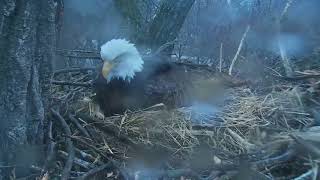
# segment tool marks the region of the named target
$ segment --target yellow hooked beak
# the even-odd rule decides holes
[[[102,70],[102,74],[105,79],[108,79],[108,76],[112,69],[114,65],[115,64],[108,62],[110,61],[104,61],[104,62]]]

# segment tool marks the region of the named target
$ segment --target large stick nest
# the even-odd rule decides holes
[[[287,84],[267,94],[259,95],[249,88],[236,88],[229,90],[222,110],[213,116],[206,116],[190,110],[188,107],[168,110],[164,104],[160,104],[135,112],[128,111],[124,114],[110,117],[105,117],[96,104],[92,101],[93,93],[84,87],[69,87],[57,85],[52,86],[53,104],[59,104],[60,114],[68,120],[72,134],[70,138],[76,151],[76,157],[78,161],[74,160],[71,172],[72,177],[82,176],[86,178],[100,173],[100,177],[117,178],[143,177],[168,178],[192,177],[196,179],[213,179],[217,177],[231,177],[240,172],[243,164],[247,163],[250,170],[250,177],[267,178],[298,176],[314,166],[314,160],[307,160],[297,155],[299,142],[299,138],[308,137],[302,130],[309,133],[308,128],[315,121],[305,109],[304,100],[300,89]],[[66,144],[62,140],[67,136],[57,128],[55,132],[55,141],[62,141],[59,147],[60,161],[64,161],[68,156],[64,149]],[[73,81],[85,81],[89,75],[80,73],[70,73],[68,77]],[[90,169],[96,169],[109,162],[113,162],[113,168],[108,168],[91,174]],[[203,124],[193,124],[194,117],[209,123]],[[291,161],[302,158],[303,161]],[[62,164],[58,163],[60,170]],[[303,164],[310,161],[309,165]]]

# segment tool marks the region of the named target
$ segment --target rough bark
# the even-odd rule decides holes
[[[167,43],[174,41],[177,37],[182,26],[188,14],[188,13],[195,1],[196,0],[174,0],[176,1],[168,0],[163,0],[160,7],[159,11],[152,22],[149,31],[149,36],[147,41],[151,46],[153,50],[157,50],[161,46]],[[166,52],[171,53],[173,46],[172,46],[168,48],[167,47]]]
[[[123,15],[125,17],[129,19],[129,21],[133,22],[138,32],[135,34],[139,34],[134,38],[138,43],[152,48],[153,52],[157,50],[163,45],[170,42],[174,41],[177,37],[182,26],[188,14],[188,13],[195,1],[196,0],[162,0],[158,11],[156,15],[152,21],[149,25],[145,25],[142,21],[143,19],[141,13],[138,8],[137,1],[127,0],[113,0]],[[169,53],[173,50],[173,45],[164,49],[164,53]]]
[[[52,61],[54,57],[55,41],[55,13],[56,3],[52,0],[2,0],[0,3],[0,66],[0,132],[0,162],[4,165],[17,166],[27,166],[36,161],[39,157],[37,145],[42,144],[45,119],[45,112],[47,105],[48,83],[51,73],[52,65]],[[5,177],[4,172],[0,173]]]
[[[141,31],[143,27],[143,19],[144,19],[141,12],[140,11],[138,5],[138,0],[114,0],[114,3],[117,8],[125,18],[129,20],[130,24],[132,25],[134,30],[137,32]]]

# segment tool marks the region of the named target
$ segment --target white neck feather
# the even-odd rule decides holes
[[[122,79],[130,82],[134,77],[136,72],[140,72],[142,71],[144,62],[134,44],[131,43],[124,39],[114,39],[110,41],[101,46],[101,57],[104,61],[108,61],[112,63],[116,63],[115,67],[112,69],[108,76],[107,81],[109,82],[113,79]]]

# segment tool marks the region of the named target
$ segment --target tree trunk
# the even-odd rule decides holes
[[[141,32],[143,28],[144,23],[143,20],[144,20],[142,15],[139,9],[138,4],[138,0],[114,0],[114,3],[116,7],[127,20],[128,18],[128,20],[133,28],[135,36],[139,36],[139,32]],[[139,37],[134,37],[137,38]]]
[[[17,174],[26,173],[25,171],[30,164],[35,164],[39,157],[39,144],[43,143],[44,129],[46,111],[48,104],[47,98],[49,93],[48,82],[51,75],[52,65],[52,61],[54,57],[56,28],[55,23],[56,3],[52,0],[2,0],[0,3],[0,66],[0,133],[0,159],[1,165],[17,166],[15,170]],[[4,179],[8,179],[6,171],[2,171],[1,174]]]
[[[167,43],[174,41],[177,37],[182,26],[188,14],[188,13],[195,1],[196,0],[174,0],[176,1],[168,0],[163,0],[160,7],[159,11],[152,22],[149,31],[149,36],[147,40],[148,44],[150,44],[153,50],[157,50],[161,46]],[[170,53],[173,49],[173,45],[165,49],[165,53]]]
[[[135,38],[139,44],[150,47],[154,51],[159,49],[163,45],[170,42],[174,41],[177,37],[182,26],[188,14],[188,13],[195,1],[196,0],[162,0],[160,5],[159,10],[155,17],[150,24],[149,27],[143,27],[144,23],[140,21],[144,20],[143,19],[141,13],[138,8],[137,1],[127,0],[114,0],[117,7],[120,10],[124,17],[128,18],[130,22],[132,22],[138,32],[135,34],[139,34]],[[171,53],[173,49],[173,44],[167,48],[164,49],[165,54]]]

